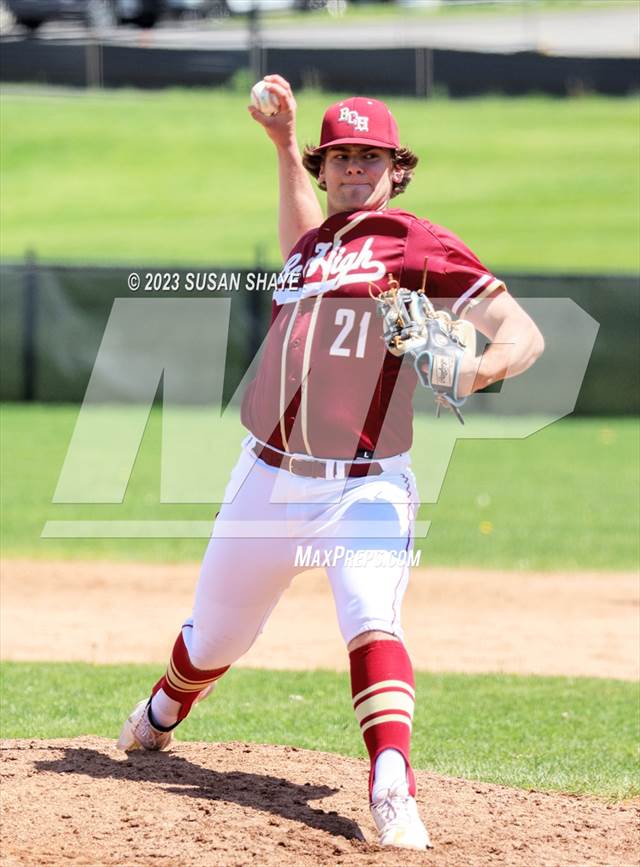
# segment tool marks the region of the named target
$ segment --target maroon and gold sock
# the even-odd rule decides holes
[[[177,722],[182,721],[188,714],[192,706],[202,691],[208,686],[216,681],[228,670],[230,666],[209,670],[198,669],[191,664],[181,631],[175,642],[166,672],[163,676],[154,686],[152,690],[152,697],[161,689],[173,700],[180,703]]]
[[[415,698],[415,685],[411,662],[403,644],[396,640],[375,640],[350,652],[350,666],[353,706],[370,758],[369,792],[371,796],[375,763],[379,754],[386,749],[394,749],[401,753],[407,765],[407,780],[410,794],[415,796],[415,778],[410,765],[410,746],[412,722]]]

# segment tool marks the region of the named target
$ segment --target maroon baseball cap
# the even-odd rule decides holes
[[[368,145],[392,149],[400,148],[397,122],[384,102],[366,97],[353,97],[330,106],[325,113],[322,124],[320,144],[316,151],[342,144],[355,144]]]

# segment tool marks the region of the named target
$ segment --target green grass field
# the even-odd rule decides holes
[[[172,90],[153,93],[126,91],[101,92],[5,87],[2,98],[2,259],[20,259],[29,247],[42,259],[59,261],[125,262],[154,265],[177,263],[228,265],[253,264],[258,253],[268,262],[279,263],[276,229],[276,173],[272,146],[246,111],[248,81],[239,90]],[[638,269],[638,100],[590,96],[567,100],[549,98],[449,100],[388,99],[400,124],[403,141],[421,156],[421,164],[408,192],[393,203],[456,230],[493,270],[630,272]],[[322,110],[339,96],[308,92],[299,94],[299,141],[316,142]]]
[[[523,440],[469,440],[457,443],[438,503],[423,505],[419,518],[433,522],[426,540],[418,543],[423,550],[423,564],[519,569],[626,570],[638,568],[638,426],[634,419],[566,419]],[[96,520],[210,520],[218,509],[211,505],[168,504],[160,502],[161,412],[153,409],[122,504],[83,504],[51,503],[78,412],[77,406],[6,404],[1,413],[3,548],[5,556],[135,559],[169,561],[198,560],[204,551],[205,539],[40,539],[45,521]],[[216,437],[216,471],[222,491],[238,454],[242,431],[237,415],[231,411],[222,418]],[[414,468],[423,493],[430,478],[430,451],[419,444],[427,441],[421,418],[417,418]]]
[[[519,787],[592,794],[620,800],[640,793],[637,771],[637,685],[618,681],[594,679],[417,674],[418,701],[414,723],[413,758],[415,766],[443,774]],[[277,672],[237,669],[221,680],[214,696],[197,708],[180,729],[181,740],[279,743],[361,757],[365,753],[351,707],[347,675],[325,671]],[[3,694],[3,737],[39,738],[70,737],[87,734],[116,738],[125,713],[161,673],[159,666],[94,666],[82,664],[4,664],[2,668]]]

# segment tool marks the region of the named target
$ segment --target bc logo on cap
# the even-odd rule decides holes
[[[368,116],[360,115],[356,110],[350,110],[346,107],[341,108],[338,120],[346,122],[355,128],[356,131],[363,132],[367,132],[369,128],[368,124],[369,120]]]

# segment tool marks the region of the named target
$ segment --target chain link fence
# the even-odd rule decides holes
[[[0,266],[0,399],[9,401],[74,402],[82,401],[115,298],[157,299],[187,298],[231,299],[231,324],[227,342],[223,402],[228,402],[259,349],[269,324],[272,282],[276,271],[254,269],[198,268],[163,269],[139,267],[75,267],[40,264],[30,258],[22,264]],[[581,414],[631,414],[640,411],[640,391],[638,387],[637,340],[640,304],[639,277],[606,275],[502,274],[512,294],[520,298],[571,298],[601,325],[575,410]],[[206,380],[208,355],[203,344],[199,376]],[[135,289],[130,288],[131,273],[141,281]],[[126,386],[114,383],[115,395]],[[197,344],[192,349],[198,359]]]

